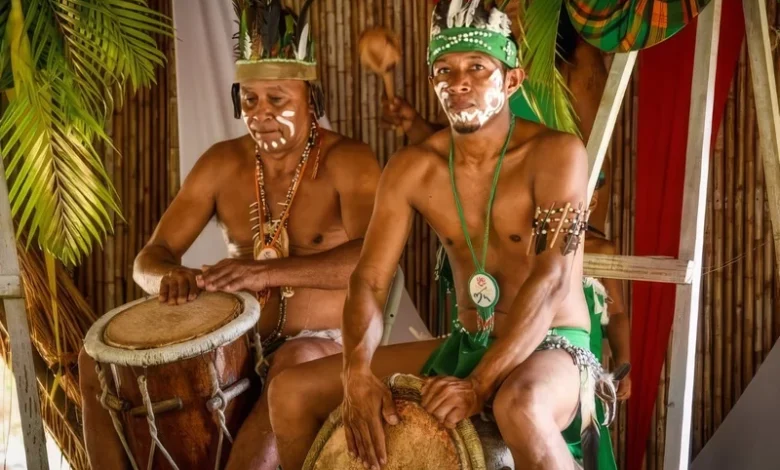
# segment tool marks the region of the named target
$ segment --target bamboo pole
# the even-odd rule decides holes
[[[337,65],[338,57],[336,46],[344,42],[337,42],[336,14],[335,9],[335,0],[325,0],[325,9],[326,27],[324,31],[327,38],[327,55],[325,65],[327,69],[327,85],[326,83],[330,119],[335,129],[341,129],[339,107],[339,91]]]
[[[722,401],[723,397],[723,375],[724,371],[723,360],[723,329],[724,321],[723,288],[723,271],[715,271],[710,276],[712,283],[713,316],[712,321],[713,336],[712,379],[713,395],[705,394],[712,399],[712,415],[705,414],[704,434],[708,436],[713,432],[713,425],[716,429],[722,421],[723,417]],[[723,255],[724,241],[724,144],[725,126],[722,122],[720,131],[716,140],[713,156],[713,165],[711,169],[713,176],[711,185],[713,194],[710,205],[713,213],[713,227],[712,234],[714,251],[711,266],[719,269],[724,263]]]
[[[355,137],[356,133],[354,127],[354,111],[353,98],[355,82],[354,79],[355,75],[352,55],[353,45],[353,40],[357,40],[358,35],[348,34],[353,30],[352,11],[350,1],[344,1],[342,4],[343,15],[345,24],[341,26],[345,29],[344,58],[345,66],[344,75],[345,90],[346,96],[342,97],[345,102],[344,119],[345,117],[345,133],[350,137]]]
[[[736,251],[735,256],[744,256],[745,224],[744,218],[745,208],[745,141],[743,132],[738,132],[736,143],[736,165],[735,170],[736,178],[734,199],[735,203],[735,235]],[[742,347],[744,342],[743,336],[745,315],[744,308],[744,276],[745,270],[744,259],[735,264],[735,310],[734,353],[738,359],[743,353]],[[745,53],[744,48],[739,61],[737,82],[740,103],[744,103],[746,99],[746,70]],[[734,401],[728,405],[732,407],[740,397],[743,390],[742,375],[743,364],[741,359],[734,362]],[[745,129],[745,114],[744,105],[738,107],[737,120],[739,130]]]
[[[336,52],[336,60],[335,69],[336,75],[338,99],[336,101],[338,108],[339,124],[338,128],[341,133],[347,134],[347,120],[346,101],[347,97],[345,61],[345,52],[348,47],[346,43],[344,18],[342,1],[339,1],[334,13],[335,17],[336,37],[337,43],[340,47],[333,46]]]
[[[726,410],[731,409],[733,396],[733,382],[732,377],[734,361],[733,351],[734,335],[734,276],[735,266],[730,263],[734,256],[734,228],[735,204],[734,195],[735,167],[735,152],[736,104],[737,90],[735,82],[731,87],[727,98],[725,136],[726,169],[725,174],[725,192],[728,198],[726,207],[725,222],[725,242],[724,261],[729,264],[725,267],[724,298],[724,305],[726,309],[724,316],[724,345],[723,383],[724,387],[723,396],[723,414],[725,418]]]
[[[745,198],[746,202],[745,213],[745,241],[743,245],[745,250],[744,269],[745,275],[744,280],[744,297],[745,301],[742,356],[743,367],[742,383],[745,388],[752,378],[754,373],[753,362],[755,325],[754,318],[754,300],[753,296],[755,280],[754,265],[755,245],[754,241],[755,231],[754,227],[755,201],[755,131],[755,115],[750,110],[755,106],[751,89],[750,80],[746,73],[745,79],[746,97],[745,116],[746,121],[743,133],[745,137]]]

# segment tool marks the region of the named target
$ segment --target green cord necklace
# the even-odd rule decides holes
[[[492,210],[492,206],[496,195],[499,176],[504,158],[515,127],[515,121],[512,117],[507,136],[495,168],[491,190],[488,201],[483,242],[481,263],[477,258],[467,226],[463,209],[455,182],[454,159],[454,139],[451,139],[449,158],[449,169],[452,188],[456,206],[464,236],[472,257],[476,270],[469,280],[468,285],[469,296],[476,306],[478,314],[478,336],[486,340],[493,328],[493,321],[494,309],[499,300],[500,293],[498,284],[494,277],[487,273],[485,269],[488,247]]]

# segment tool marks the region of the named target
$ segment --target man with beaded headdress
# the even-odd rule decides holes
[[[320,425],[340,403],[348,451],[370,468],[380,468],[387,460],[383,426],[399,422],[390,392],[380,379],[397,372],[427,375],[420,404],[447,428],[491,407],[504,440],[511,449],[517,468],[567,469],[577,465],[560,433],[580,411],[586,468],[594,470],[599,433],[595,414],[596,391],[612,405],[615,389],[588,348],[590,321],[582,287],[582,242],[587,211],[587,158],[580,138],[512,117],[507,101],[523,82],[524,74],[508,16],[490,2],[478,0],[440,0],[434,11],[429,49],[430,79],[451,125],[392,157],[381,176],[377,199],[361,256],[351,280],[343,321],[344,355],[298,365],[277,377],[270,389],[272,419],[284,470],[300,468]],[[404,248],[416,209],[439,235],[452,265],[459,307],[453,316],[451,333],[447,338],[379,348],[382,309],[397,262]]]
[[[134,278],[147,292],[157,294],[162,302],[182,304],[195,299],[200,291],[255,291],[263,307],[254,342],[257,358],[257,371],[266,384],[260,398],[235,439],[227,468],[244,469],[276,469],[278,463],[268,415],[267,385],[284,368],[341,351],[340,321],[349,277],[357,261],[372,209],[380,168],[369,146],[324,129],[317,123],[323,114],[322,94],[318,86],[314,44],[309,23],[311,0],[305,1],[299,16],[282,7],[280,0],[243,0],[234,2],[239,21],[235,85],[232,92],[236,117],[243,119],[249,132],[243,137],[215,144],[200,158],[135,263]],[[122,468],[123,449],[116,441],[110,420],[95,401],[94,365],[82,367],[86,442],[94,469]],[[224,233],[230,258],[199,270],[181,266],[181,257],[212,216],[216,216]]]

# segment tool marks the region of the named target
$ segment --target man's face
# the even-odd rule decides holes
[[[240,84],[240,89],[242,116],[249,132],[262,151],[271,153],[289,149],[304,132],[307,136],[310,129],[306,128],[310,112],[308,87],[306,83],[298,80],[248,80]]]
[[[517,70],[505,70],[499,61],[485,54],[473,52],[445,54],[434,63],[432,81],[435,91],[454,130],[461,134],[475,132],[484,126],[490,119],[501,111],[505,105],[508,97],[519,85]]]

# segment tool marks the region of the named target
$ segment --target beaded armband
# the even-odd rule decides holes
[[[557,203],[553,203],[549,209],[537,207],[532,225],[531,238],[528,245],[528,255],[533,248],[537,255],[548,249],[554,248],[558,242],[561,247],[561,252],[564,256],[575,252],[579,246],[586,230],[589,211],[584,209],[582,202],[575,208],[571,203],[567,203],[562,207],[556,207]]]

